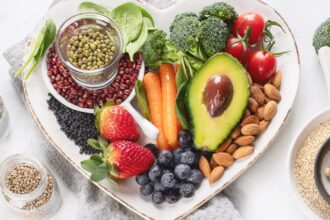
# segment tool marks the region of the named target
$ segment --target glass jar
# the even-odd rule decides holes
[[[88,89],[95,90],[101,89],[109,85],[115,78],[118,70],[119,62],[123,52],[124,43],[120,29],[109,17],[96,13],[89,12],[75,15],[66,20],[59,28],[55,41],[55,48],[61,61],[69,70],[73,79],[81,86]],[[111,61],[100,68],[92,70],[81,69],[73,65],[69,60],[67,52],[69,41],[73,35],[89,29],[97,30],[111,38],[114,43],[115,49],[115,53]],[[93,52],[91,48],[89,52]]]
[[[47,219],[51,216],[55,214],[59,208],[61,204],[62,199],[60,193],[57,183],[52,173],[39,162],[36,160],[20,154],[16,154],[7,158],[7,159],[3,161],[0,167],[0,189],[2,194],[3,200],[7,205],[17,216],[30,219]],[[22,165],[32,167],[39,172],[38,179],[38,184],[32,191],[25,194],[21,194],[15,193],[10,189],[6,181],[9,174],[11,174],[14,169]]]
[[[0,143],[9,133],[9,117],[8,112],[5,106],[1,97],[0,98]]]

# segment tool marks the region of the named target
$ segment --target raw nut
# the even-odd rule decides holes
[[[251,114],[249,110],[247,108],[244,113],[243,118],[246,118],[250,116]]]
[[[265,96],[261,89],[257,86],[252,86],[250,90],[251,92],[251,98],[253,98],[258,104],[259,105],[263,105],[265,100]]]
[[[211,169],[213,169],[218,166],[218,165],[213,158],[214,157],[211,157],[210,164]]]
[[[205,177],[208,177],[210,175],[211,171],[211,167],[207,159],[203,156],[201,156],[199,162],[199,168],[202,173]]]
[[[264,120],[260,122],[259,125],[259,126],[261,130],[261,132],[264,132],[267,128],[269,124],[269,121],[266,121]]]
[[[236,144],[232,144],[227,148],[226,153],[232,154],[237,150],[238,146]]]
[[[261,131],[261,130],[258,124],[248,124],[244,126],[241,129],[241,133],[244,135],[258,135]]]
[[[277,88],[271,84],[266,84],[264,87],[265,93],[269,98],[276,101],[280,101],[281,99],[281,95]]]
[[[264,106],[260,106],[262,107],[259,107],[256,113],[256,115],[261,121],[264,117]]]
[[[241,122],[241,126],[244,126],[248,124],[258,124],[259,122],[259,118],[257,116],[253,115],[251,116],[250,116],[246,118]]]
[[[283,71],[279,70],[275,73],[275,75],[272,80],[271,83],[277,88],[279,88],[281,84],[282,80],[282,72]]]
[[[223,176],[224,171],[224,167],[222,166],[218,166],[214,168],[211,173],[209,177],[209,184],[213,184],[215,182],[220,178]]]
[[[263,85],[257,83],[253,83],[253,86],[255,86],[261,89],[262,92],[264,89]]]
[[[253,136],[242,136],[238,138],[235,141],[235,143],[241,146],[244,146],[252,144],[255,140],[255,137]]]
[[[218,148],[215,152],[224,152],[229,146],[232,142],[232,139],[231,138],[227,138]]]
[[[252,112],[256,112],[258,108],[259,107],[257,102],[252,98],[249,98],[248,105],[248,109]]]
[[[222,152],[218,152],[220,153],[214,153],[212,157],[213,157],[214,160],[218,165],[226,167],[230,167],[233,163],[234,162],[234,158],[230,154]]]
[[[231,138],[234,139],[238,138],[241,134],[241,130],[240,126],[239,126],[235,127],[236,128],[232,131],[231,135]]]
[[[252,154],[252,153],[254,149],[254,147],[252,146],[243,146],[239,148],[233,153],[233,157],[236,159],[239,159],[249,155]]]
[[[264,111],[264,119],[268,121],[269,120],[273,118],[277,111],[277,104],[276,102],[272,100],[273,101],[268,102],[265,106]]]

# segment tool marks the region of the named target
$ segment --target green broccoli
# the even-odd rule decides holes
[[[212,16],[202,21],[200,27],[199,41],[201,45],[205,52],[209,57],[217,53],[222,51],[225,48],[227,39],[229,34],[229,31],[225,22],[219,18],[217,17]]]
[[[172,28],[173,30],[175,24],[179,21],[184,18],[191,17],[199,18],[197,17],[199,16],[195,13],[191,12],[185,12],[177,15],[176,16],[172,22],[170,27],[170,31],[172,31]]]
[[[314,34],[313,41],[313,45],[317,53],[321,47],[326,46],[330,47],[330,18],[329,18],[319,26],[316,30]]]
[[[238,15],[234,8],[230,5],[224,2],[217,2],[205,7],[204,7],[200,13],[199,18],[200,16],[200,20],[204,20],[211,16],[214,16],[219,18],[226,22],[230,30],[231,29],[232,29],[234,21],[235,21],[238,16]]]

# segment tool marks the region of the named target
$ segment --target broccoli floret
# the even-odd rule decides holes
[[[195,13],[191,12],[185,12],[177,15],[176,16],[172,22],[170,27],[170,31],[172,31],[172,28],[173,30],[175,24],[179,21],[184,18],[191,17],[199,18],[197,17],[199,16]]]
[[[314,34],[313,41],[313,45],[317,53],[321,47],[326,46],[330,47],[330,18],[329,18],[319,26],[316,30]]]
[[[202,47],[206,53],[209,57],[217,53],[222,51],[225,48],[227,39],[229,34],[229,31],[225,22],[219,18],[217,17],[212,16],[202,21],[201,24],[200,28],[199,41]]]
[[[234,21],[237,19],[238,15],[234,8],[230,5],[224,2],[217,2],[205,7],[204,7],[202,11],[200,13],[200,20],[204,20],[211,16],[214,16],[219,18],[226,22],[230,30],[231,29],[232,29]]]

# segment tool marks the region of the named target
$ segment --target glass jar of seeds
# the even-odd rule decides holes
[[[1,141],[8,135],[9,131],[9,116],[7,110],[1,97],[0,98],[0,141]]]
[[[0,165],[0,187],[2,196],[4,201],[16,215],[23,218],[34,219],[47,219],[51,216],[56,213],[61,203],[61,198],[59,189],[52,173],[39,162],[36,160],[23,155],[18,154],[9,157]]]
[[[122,55],[123,49],[123,38],[117,25],[109,18],[103,15],[89,12],[76,15],[65,21],[60,27],[55,40],[55,47],[59,57],[62,62],[70,71],[74,80],[83,87],[94,90],[103,88],[109,85],[114,79],[117,73],[119,60]]]

